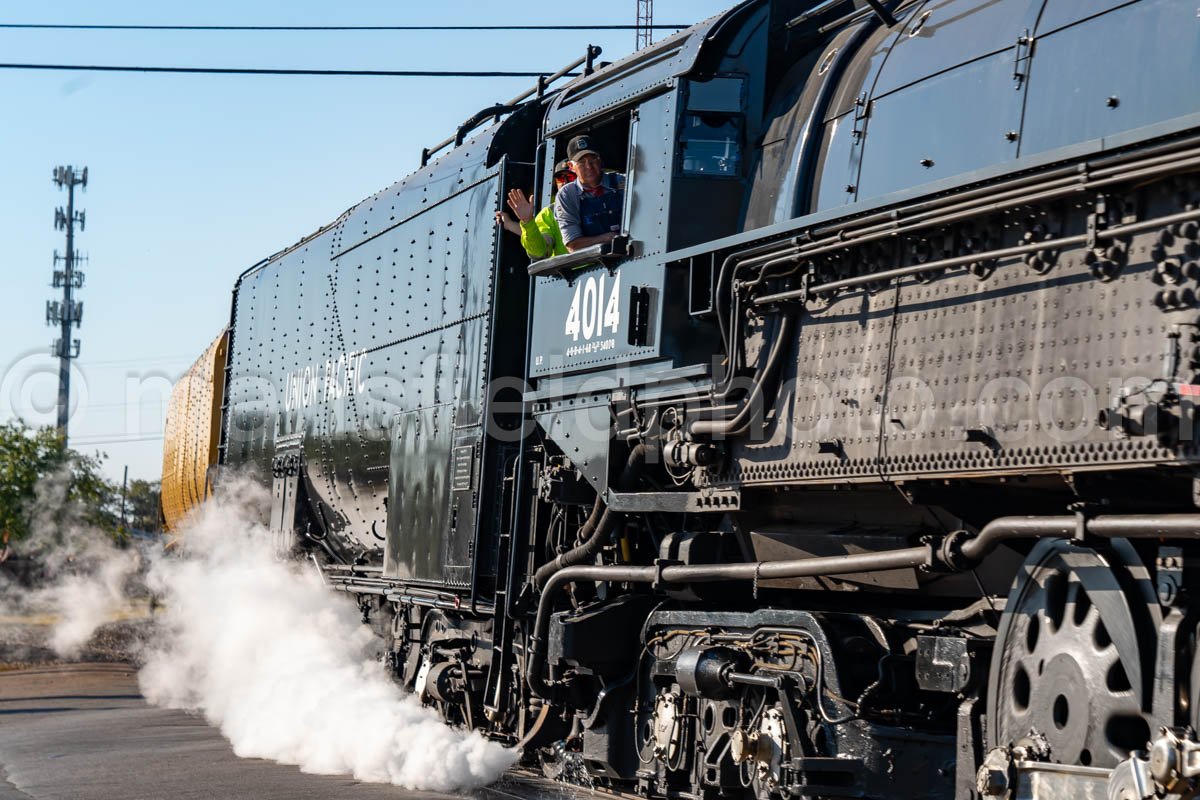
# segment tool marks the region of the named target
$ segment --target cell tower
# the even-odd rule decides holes
[[[636,41],[636,49],[639,50],[651,45],[653,38],[653,0],[637,0]]]
[[[75,248],[74,236],[76,224],[83,232],[85,225],[85,211],[76,211],[74,202],[75,186],[87,187],[88,173],[86,166],[79,170],[69,166],[54,168],[52,179],[59,189],[66,188],[69,195],[65,211],[61,206],[55,209],[55,228],[66,232],[66,254],[54,253],[53,287],[62,289],[62,299],[46,301],[46,325],[59,327],[60,337],[52,342],[51,354],[59,358],[59,387],[57,407],[57,425],[65,448],[68,434],[70,362],[79,355],[80,340],[72,337],[72,328],[78,328],[82,322],[83,303],[74,299],[74,291],[83,287],[84,273],[76,267],[82,260]]]

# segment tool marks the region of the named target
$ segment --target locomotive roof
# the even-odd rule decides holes
[[[497,160],[498,156],[492,153],[493,142],[498,138],[508,119],[483,130],[434,161],[348,208],[333,221],[251,267],[239,277],[239,281],[266,265],[311,242],[339,226],[345,226],[348,232],[354,217],[370,217],[376,208],[387,202],[390,217],[400,220],[414,215],[448,197],[465,185],[479,180]]]
[[[655,43],[593,73],[579,78],[566,85],[554,98],[547,113],[545,128],[546,134],[553,135],[592,115],[627,103],[641,96],[666,86],[679,77],[690,73],[696,66],[707,42],[711,41],[727,26],[741,19],[745,13],[761,5],[764,0],[747,0],[738,5]]]

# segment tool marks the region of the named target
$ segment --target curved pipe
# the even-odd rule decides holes
[[[557,556],[554,560],[544,564],[534,573],[534,586],[542,591],[553,575],[561,570],[592,561],[607,541],[612,531],[624,516],[620,513],[611,511],[604,506],[602,498],[598,494],[589,518],[580,530],[579,536],[581,543],[574,548]],[[627,489],[646,460],[646,444],[640,443],[631,450],[617,485]]]
[[[761,404],[765,386],[779,368],[782,357],[788,345],[794,320],[793,315],[789,314],[783,317],[779,329],[775,332],[771,350],[755,378],[754,387],[741,408],[734,417],[723,420],[693,420],[688,427],[688,432],[694,436],[721,436],[741,434],[751,421],[755,408]]]
[[[1082,532],[1098,538],[1126,538],[1157,539],[1200,538],[1200,513],[1167,515],[1115,515],[1090,518],[1071,516],[1031,517],[1006,517],[993,520],[975,534],[963,532],[946,537],[940,545],[928,544],[873,553],[774,561],[727,564],[648,566],[579,566],[563,569],[551,577],[540,598],[531,641],[527,681],[532,694],[547,700],[551,691],[544,679],[548,629],[556,592],[570,582],[589,581],[668,584],[831,576],[909,568],[942,568],[952,571],[966,571],[1006,540],[1073,536]]]
[[[799,251],[801,244],[800,237],[792,237],[781,242],[769,242],[729,254],[723,261],[718,273],[715,288],[714,306],[723,347],[729,360],[729,365],[721,385],[712,395],[717,400],[722,400],[729,396],[729,385],[737,368],[735,357],[737,353],[733,346],[733,325],[735,321],[731,315],[728,325],[721,309],[725,302],[725,290],[732,280],[732,274],[741,269],[767,264],[778,258],[793,254]]]
[[[542,565],[535,573],[534,582],[536,588],[542,591],[553,575],[561,570],[592,561],[601,550],[623,515],[606,508],[601,500],[597,498],[595,510],[602,509],[602,513],[594,523],[592,518],[581,528],[580,535],[583,540],[581,544],[566,552],[560,554],[553,560]]]
[[[1081,520],[1084,533],[1094,537],[1108,539],[1117,538],[1140,539],[1200,538],[1200,514],[1135,514],[1098,516],[1090,519],[1073,516],[1038,517],[1034,516],[1000,518],[989,523],[977,534],[964,540],[958,550],[962,557],[973,563],[980,561],[1006,540],[1023,538],[1070,537],[1080,531]]]
[[[579,530],[578,538],[582,540],[582,546],[587,546],[593,537],[597,526],[602,519],[606,511],[602,498],[598,493],[588,518]],[[534,583],[536,588],[542,589],[553,573],[564,566],[562,559],[574,550],[561,554],[553,560],[544,564],[535,572]]]
[[[533,633],[529,643],[530,654],[526,679],[529,689],[534,696],[547,700],[552,692],[544,677],[544,670],[547,657],[547,636],[554,598],[559,590],[569,583],[584,581],[621,581],[633,583],[653,583],[658,569],[654,567],[610,566],[589,565],[568,567],[553,574],[543,589],[538,605]]]

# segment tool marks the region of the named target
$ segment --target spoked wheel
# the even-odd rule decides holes
[[[1027,738],[1045,737],[1051,762],[1111,768],[1148,742],[1150,732],[1144,711],[1147,690],[1146,657],[1153,654],[1154,600],[1146,597],[1136,568],[1131,571],[1113,557],[1061,540],[1041,542],[1026,561],[1010,597],[998,635],[989,691],[990,745],[1011,745]],[[1149,634],[1139,642],[1139,632]]]

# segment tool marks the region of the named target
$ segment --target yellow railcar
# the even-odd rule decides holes
[[[161,499],[163,516],[168,530],[174,531],[187,514],[210,494],[209,469],[217,463],[228,343],[228,330],[224,330],[173,387],[165,426]]]

